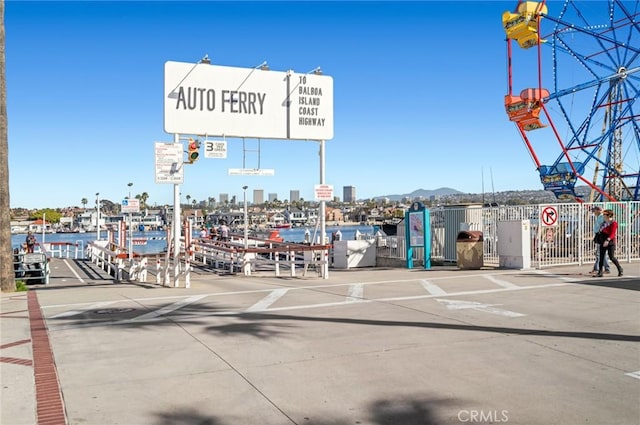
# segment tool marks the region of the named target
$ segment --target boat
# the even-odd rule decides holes
[[[279,229],[287,229],[291,228],[291,223],[279,223],[274,226],[274,228]]]
[[[383,221],[381,225],[381,230],[388,236],[394,236],[398,234],[397,229],[399,224],[404,220],[402,219],[389,219],[384,221]]]
[[[278,230],[274,230],[270,232],[266,239],[266,241],[272,242],[276,242],[280,243],[284,241],[284,239],[280,234]]]

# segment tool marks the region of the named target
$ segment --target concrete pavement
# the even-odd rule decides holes
[[[192,275],[191,288],[166,288],[150,284],[114,284],[84,263],[54,259],[51,285],[34,287],[27,293],[2,294],[1,331],[2,424],[66,423],[71,424],[207,424],[211,425],[348,424],[452,424],[485,423],[534,424],[640,424],[640,263],[625,264],[625,277],[592,278],[587,267],[564,267],[545,270],[460,270],[456,268],[331,270],[329,279],[223,276],[203,273]],[[38,334],[38,313],[47,325],[47,342]],[[55,382],[47,368],[46,342],[49,343]]]

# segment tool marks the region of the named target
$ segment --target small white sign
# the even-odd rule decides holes
[[[241,175],[248,176],[246,175],[265,176],[271,176],[275,175],[275,169],[229,169],[227,174],[231,176],[234,175]]]
[[[205,158],[214,158],[223,159],[227,158],[227,141],[206,140],[204,144],[204,154]]]
[[[140,211],[139,200],[137,199],[124,199],[121,203],[121,212],[124,213],[136,213]]]
[[[333,185],[319,184],[314,187],[315,196],[315,200],[320,201],[332,201],[334,196]]]
[[[175,143],[155,142],[155,182],[159,183],[182,184],[184,179],[183,174],[183,151],[184,149],[182,143]]]

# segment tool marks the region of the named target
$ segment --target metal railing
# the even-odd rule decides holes
[[[47,250],[50,254],[52,258],[58,258],[77,259],[84,258],[84,240],[78,240],[74,243],[68,242],[51,242],[43,244]]]
[[[28,284],[49,284],[50,274],[49,260],[50,256],[46,250],[42,246],[38,252],[26,252],[16,249],[13,254],[13,261],[14,275],[16,280],[20,280]]]
[[[593,241],[593,229],[595,218],[591,211],[592,207],[597,205],[604,209],[612,209],[615,213],[615,218],[618,223],[618,231],[616,247],[616,256],[623,264],[640,260],[640,201],[613,203],[570,203],[538,205],[483,207],[479,206],[438,208],[430,210],[432,242],[431,247],[431,263],[453,263],[457,262],[456,241],[459,232],[463,230],[477,230],[483,233],[483,257],[485,265],[498,267],[499,263],[499,249],[498,230],[501,221],[528,220],[530,225],[531,266],[537,268],[574,264],[581,265],[595,262],[595,245]],[[397,236],[378,237],[377,250],[377,257],[406,261],[403,231]],[[543,222],[540,218],[551,210],[556,217],[551,224]],[[424,261],[424,253],[422,249],[414,249],[414,260]]]
[[[193,240],[191,247],[192,251],[191,258],[204,267],[227,270],[231,273],[242,272],[245,276],[257,272],[273,273],[276,277],[280,277],[282,271],[287,271],[287,276],[296,277],[298,269],[302,269],[303,276],[310,268],[317,272],[328,262],[329,245],[312,245],[293,243],[282,243],[251,238],[248,242],[248,247],[244,248],[242,240],[231,238],[228,242]]]

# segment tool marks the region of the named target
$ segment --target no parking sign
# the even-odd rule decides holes
[[[557,225],[558,213],[557,209],[552,206],[547,206],[542,209],[540,220],[543,226],[553,226]]]

